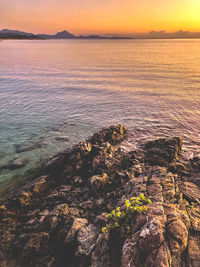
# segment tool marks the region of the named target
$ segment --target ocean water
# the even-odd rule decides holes
[[[184,139],[184,148],[189,157],[200,152],[200,39],[180,39],[178,40],[46,40],[6,41],[0,42],[0,187],[4,188],[7,184],[23,175],[27,175],[30,171],[51,156],[86,138],[94,132],[107,125],[123,123],[130,129],[129,139],[123,146],[134,148],[140,143],[153,137],[182,135]],[[28,164],[22,168],[12,170],[7,167],[16,158],[23,158],[28,160]],[[16,153],[16,146],[36,146],[31,150],[20,153]]]

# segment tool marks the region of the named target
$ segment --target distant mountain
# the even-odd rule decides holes
[[[42,39],[42,38],[38,36],[31,33],[27,33],[22,31],[14,30],[4,29],[0,31],[0,39]]]
[[[118,37],[116,36],[112,37],[108,37],[97,35],[85,35],[77,36],[65,30],[60,32],[58,32],[54,35],[43,34],[39,34],[35,35],[31,33],[28,33],[16,30],[14,30],[4,29],[0,31],[0,40],[1,38],[4,39],[133,39],[129,37]]]
[[[16,35],[24,35],[29,36],[33,36],[35,35],[31,33],[27,33],[22,31],[14,30],[4,29],[0,31],[0,35],[1,34],[13,35],[11,34]]]
[[[72,39],[77,38],[76,36],[69,32],[65,30],[64,31],[56,33],[55,35],[40,34],[36,35],[45,39]]]
[[[72,34],[65,30],[64,31],[56,33],[55,38],[58,39],[73,38],[77,37],[76,36]]]

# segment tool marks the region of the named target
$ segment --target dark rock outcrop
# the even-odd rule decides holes
[[[121,124],[104,129],[87,140],[57,155],[48,161],[33,180],[27,179],[26,183],[2,199],[0,206],[0,261],[2,267],[13,266],[45,266],[60,267],[64,266],[75,267],[150,267],[170,266],[175,267],[198,267],[200,263],[200,192],[198,183],[194,183],[200,175],[199,160],[195,158],[187,162],[181,155],[181,149],[182,139],[178,137],[167,139],[162,138],[145,144],[143,150],[127,152],[120,148],[118,144],[126,137],[127,131]],[[101,228],[105,226],[108,220],[107,213],[118,207],[122,207],[125,200],[137,196],[141,193],[151,198],[152,203],[148,204],[147,210],[134,214],[134,223],[127,234],[121,227],[112,229],[102,232]]]

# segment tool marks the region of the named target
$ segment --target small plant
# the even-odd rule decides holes
[[[124,226],[126,230],[127,233],[129,233],[134,222],[134,216],[136,213],[140,213],[148,211],[147,210],[147,204],[153,203],[150,199],[145,197],[144,194],[140,193],[139,197],[131,197],[130,200],[126,200],[124,204],[121,208],[119,207],[118,207],[110,213],[107,214],[108,222],[106,226],[107,227],[102,227],[102,231],[103,233],[107,231],[109,229],[120,228],[118,227]]]

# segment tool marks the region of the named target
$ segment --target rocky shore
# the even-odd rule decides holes
[[[127,130],[122,124],[103,129],[87,140],[55,156],[45,163],[36,176],[29,178],[18,186],[13,192],[8,194],[1,199],[0,204],[0,266],[5,267],[23,266],[74,267],[160,267],[166,266],[181,267],[200,267],[200,157],[195,157],[187,160],[181,155],[182,143],[182,137],[163,138],[147,142],[136,151],[126,151],[119,145],[127,137]],[[139,206],[138,199],[149,199],[144,206]],[[109,225],[110,215],[114,221],[114,228]],[[132,208],[131,213],[127,213],[128,208]],[[119,215],[119,220],[114,217]],[[124,224],[128,221],[129,225]]]

